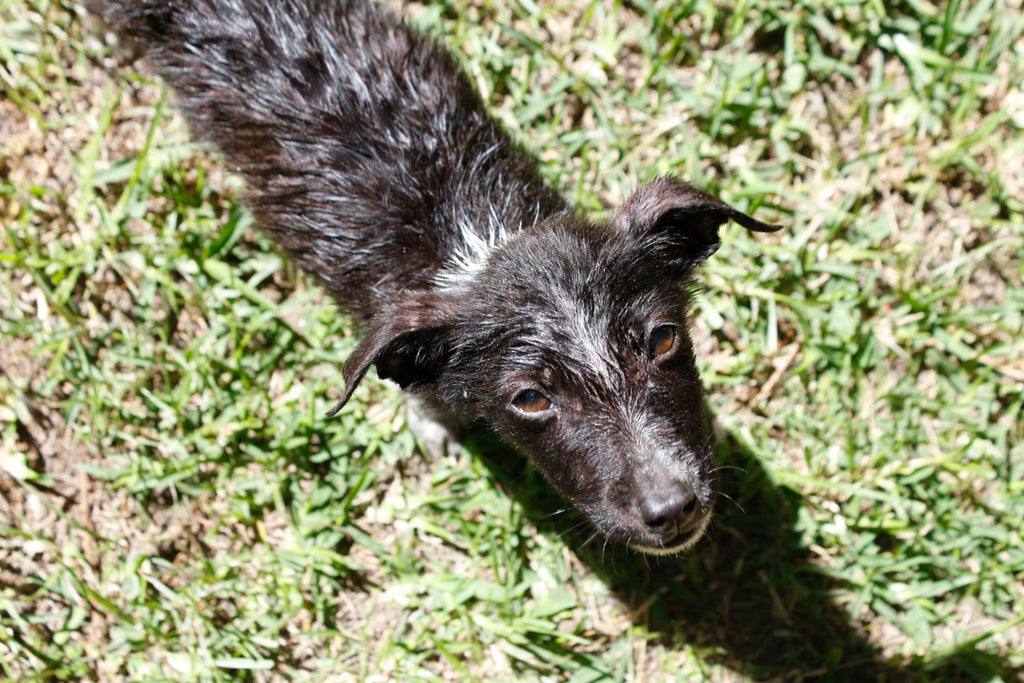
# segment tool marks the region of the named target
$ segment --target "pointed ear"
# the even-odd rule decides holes
[[[368,332],[343,365],[342,372],[345,382],[345,391],[336,405],[327,414],[327,418],[336,415],[347,402],[371,365],[376,365],[378,374],[383,379],[391,379],[405,389],[427,384],[436,378],[448,360],[450,348],[449,341],[454,318],[450,298],[431,292],[417,291],[403,296],[401,301],[383,310],[370,321]]]
[[[620,208],[608,225],[611,230],[636,241],[645,253],[665,260],[665,264],[685,275],[715,252],[719,246],[718,226],[732,219],[750,231],[773,232],[781,228],[757,220],[729,206],[717,198],[681,181],[663,177],[650,182],[637,189]]]

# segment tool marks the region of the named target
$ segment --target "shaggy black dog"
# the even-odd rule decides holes
[[[701,387],[688,332],[687,284],[693,270],[718,248],[718,226],[730,219],[755,232],[775,229],[682,182],[663,177],[639,188],[605,224],[582,219],[539,179],[536,160],[517,147],[489,116],[480,97],[446,52],[377,5],[363,0],[98,0],[98,10],[120,35],[138,44],[174,90],[196,136],[215,144],[248,184],[248,200],[263,229],[364,324],[365,336],[343,368],[347,385],[337,411],[370,367],[418,397],[431,412],[461,420],[481,420],[521,451],[607,537],[655,555],[684,551],[701,538],[716,496],[712,446],[703,415]]]

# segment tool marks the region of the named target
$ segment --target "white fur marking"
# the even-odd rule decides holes
[[[482,271],[492,252],[511,238],[511,233],[501,222],[492,207],[489,213],[486,231],[483,235],[466,216],[462,216],[457,227],[461,243],[449,257],[445,265],[436,275],[434,280],[439,288],[447,290],[458,290]]]

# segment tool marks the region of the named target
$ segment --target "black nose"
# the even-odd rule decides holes
[[[642,520],[650,530],[668,537],[672,537],[689,529],[700,517],[699,505],[691,487],[683,482],[675,481],[645,493],[639,503],[638,508]]]

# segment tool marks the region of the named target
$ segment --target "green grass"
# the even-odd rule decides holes
[[[441,461],[424,457],[405,425],[402,396],[370,380],[336,419],[322,417],[343,386],[339,367],[357,339],[346,317],[252,228],[240,185],[210,153],[196,146],[151,72],[111,57],[71,1],[0,0],[0,337],[0,676],[13,681],[92,680],[799,680],[1014,681],[1024,675],[1024,239],[1024,21],[1019,3],[745,2],[735,6],[698,0],[439,2],[408,9],[415,22],[444,36],[509,129],[542,157],[545,176],[584,209],[600,213],[653,174],[677,174],[786,229],[770,238],[727,228],[721,251],[705,266],[695,331],[728,479],[711,537],[687,558],[657,561],[598,543],[523,464],[486,438]]]

